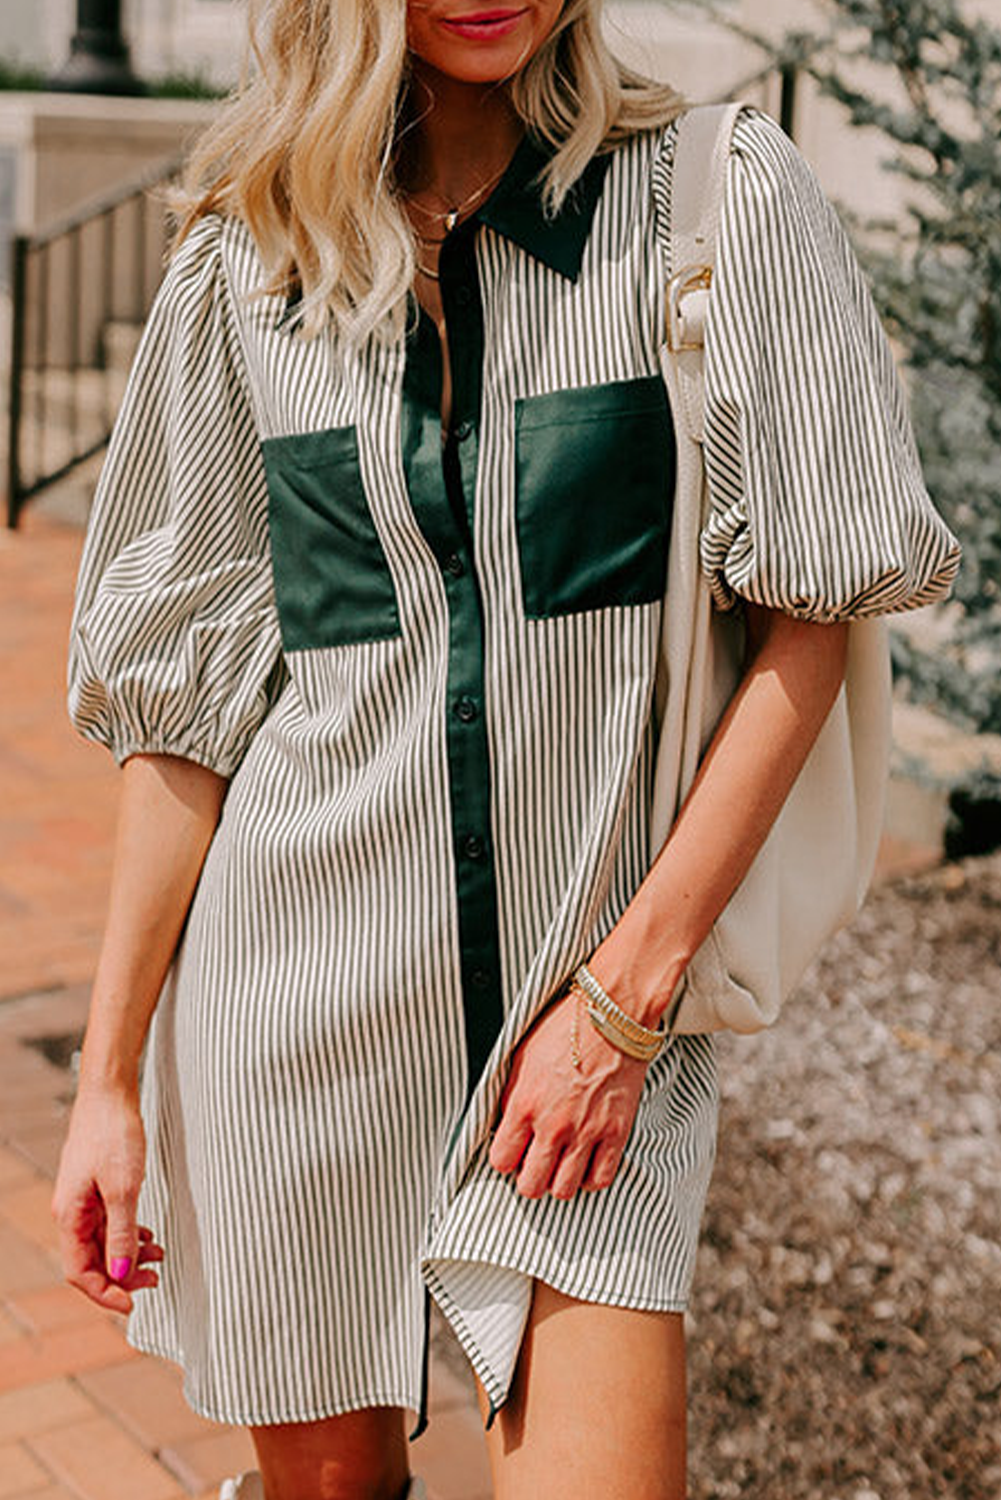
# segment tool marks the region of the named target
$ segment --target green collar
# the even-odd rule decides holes
[[[554,153],[554,148],[526,135],[519,145],[502,179],[485,204],[472,217],[520,246],[546,265],[573,281],[579,274],[585,248],[610,161],[607,152],[592,158],[556,215],[550,215],[545,208],[539,175]]]
[[[556,148],[526,134],[519,144],[504,175],[484,205],[464,223],[471,225],[482,223],[520,246],[540,261],[574,282],[578,278],[586,245],[611,158],[608,152],[593,157],[566,197],[557,215],[547,214],[538,177],[555,152]],[[278,327],[283,327],[295,313],[302,294],[295,289],[287,297]]]

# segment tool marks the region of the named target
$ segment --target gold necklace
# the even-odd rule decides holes
[[[507,169],[506,163],[496,174],[480,185],[466,198],[459,203],[443,212],[439,212],[426,208],[414,198],[410,196],[409,201],[412,208],[432,221],[443,224],[447,235],[455,229],[461,216],[471,208],[478,200],[486,195],[500,180]]]
[[[415,263],[417,271],[436,283],[440,281],[440,276],[437,270],[424,265],[417,259]]]

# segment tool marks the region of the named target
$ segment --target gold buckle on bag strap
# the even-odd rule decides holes
[[[682,306],[683,298],[696,291],[709,291],[713,275],[712,267],[707,265],[690,265],[676,272],[668,281],[666,291],[666,329],[668,348],[675,353],[697,351],[703,347],[701,339],[694,342],[684,337]]]

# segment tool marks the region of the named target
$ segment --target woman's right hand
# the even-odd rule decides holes
[[[134,1291],[158,1284],[153,1264],[164,1258],[150,1231],[136,1223],[137,1202],[145,1166],[145,1138],[138,1105],[140,1059],[151,1018],[182,931],[205,856],[219,819],[228,781],[202,765],[169,755],[134,754],[124,764],[108,916],[96,973],[81,1060],[80,1084],[60,1164],[53,1203],[66,1279],[100,1306],[117,1311],[130,1311]]]
[[[155,1243],[151,1231],[136,1222],[137,1201],[145,1167],[145,1136],[134,1092],[89,1088],[78,1093],[61,1159],[51,1208],[59,1230],[60,1250],[66,1279],[101,1307],[121,1313],[131,1310],[133,1291],[159,1283],[153,1263],[163,1259],[163,1248]]]

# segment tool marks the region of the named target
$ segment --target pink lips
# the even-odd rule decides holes
[[[467,38],[485,40],[492,40],[505,36],[513,31],[524,14],[524,9],[495,9],[469,13],[441,21],[442,25],[453,34]]]

